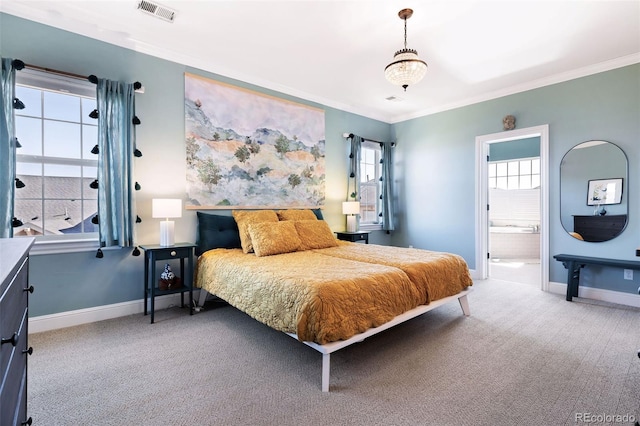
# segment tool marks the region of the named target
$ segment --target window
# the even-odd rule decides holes
[[[488,164],[489,168],[489,188],[506,189],[531,189],[540,187],[540,160],[537,156],[536,158],[520,159],[515,160],[491,162]]]
[[[97,156],[90,151],[97,145],[97,120],[90,118],[88,114],[96,108],[95,85],[84,81],[29,69],[25,69],[16,74],[16,96],[26,105],[23,110],[15,110],[16,126],[16,136],[21,146],[17,151],[16,177],[26,185],[15,190],[14,216],[22,222],[21,226],[14,228],[14,237],[35,236],[38,241],[90,239],[97,240],[98,226],[90,221],[97,214],[97,190],[90,187],[97,175]]]
[[[380,206],[381,184],[380,179],[382,171],[381,161],[381,146],[377,143],[367,142],[363,142],[361,146],[360,178],[360,225],[381,225],[380,211]]]

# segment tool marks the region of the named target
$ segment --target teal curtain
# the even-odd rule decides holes
[[[131,247],[135,245],[135,209],[133,171],[133,161],[135,146],[135,128],[133,121],[135,114],[135,102],[134,85],[98,78],[97,88],[98,124],[98,144],[99,148],[98,161],[98,214],[100,242],[102,247],[116,246]]]
[[[361,154],[361,144],[363,140],[360,136],[355,135],[351,135],[350,153],[349,157],[350,159],[349,164],[350,168],[346,201],[360,201],[361,197],[360,190],[360,184],[361,172],[360,168]],[[359,229],[360,219],[360,215],[356,215],[356,219],[357,229]]]
[[[386,143],[381,143],[382,180],[381,184],[381,210],[383,226],[383,230],[388,231],[394,230],[394,214],[393,203],[394,199],[393,188],[393,176],[392,172],[393,168],[393,160],[392,155],[394,143],[384,142]]]
[[[13,60],[9,58],[1,58],[0,103],[0,217],[0,238],[11,238],[13,233],[12,222],[14,207],[13,201],[15,192],[16,158],[15,127],[15,118],[13,105],[13,101],[15,97],[15,69],[13,65]]]
[[[349,174],[347,192],[346,201],[360,201],[360,177],[361,173],[360,169],[361,153],[361,149],[362,137],[355,135],[351,135],[349,170]]]

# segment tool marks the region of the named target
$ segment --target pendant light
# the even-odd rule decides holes
[[[407,8],[401,10],[398,15],[404,22],[404,48],[396,52],[394,56],[394,60],[385,68],[385,76],[391,84],[402,86],[406,92],[408,86],[417,83],[425,76],[427,69],[427,63],[419,59],[417,50],[407,48],[407,20],[414,14],[412,9]]]

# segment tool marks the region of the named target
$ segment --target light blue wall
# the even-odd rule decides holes
[[[535,137],[511,141],[495,143],[490,144],[489,161],[502,161],[523,158],[540,157],[540,137]]]
[[[638,188],[640,184],[640,65],[636,64],[610,71],[400,123],[392,125],[397,144],[396,150],[399,216],[400,225],[392,238],[392,244],[459,253],[466,259],[471,268],[475,268],[475,193],[475,136],[501,132],[503,116],[511,114],[517,118],[517,128],[549,124],[550,256],[560,253],[635,260],[635,249],[640,246],[640,228]],[[621,147],[628,156],[630,166],[628,183],[629,225],[620,236],[608,242],[588,243],[578,241],[567,235],[560,222],[559,195],[559,163],[567,151],[580,142],[598,139],[610,141]],[[584,273],[585,285],[635,293],[640,280],[623,281],[621,270],[603,270]],[[566,269],[550,257],[550,281],[566,283]]]
[[[0,14],[0,56],[22,59],[25,63],[85,75],[95,74],[100,77],[130,82],[141,81],[146,93],[136,96],[136,111],[142,122],[137,128],[138,147],[144,155],[135,161],[135,175],[142,188],[136,193],[137,211],[143,222],[136,226],[137,240],[140,244],[158,242],[159,222],[151,218],[150,200],[156,196],[184,198],[186,185],[184,126],[184,72],[190,72],[268,94],[325,109],[326,165],[326,201],[324,215],[333,230],[345,230],[345,218],[341,211],[341,203],[346,197],[348,146],[341,134],[351,132],[376,140],[389,140],[391,128],[389,124],[271,91],[101,42],[4,14]],[[143,295],[143,256],[132,257],[129,250],[106,250],[104,258],[97,259],[94,252],[32,256],[31,279],[37,291],[31,297],[30,316],[36,316],[142,299]],[[196,221],[195,211],[188,211],[182,219],[176,221],[176,241],[195,241]],[[371,242],[388,243],[389,237],[381,232],[371,236]]]
[[[94,74],[115,80],[140,81],[145,87],[145,94],[136,96],[136,111],[143,124],[137,127],[138,145],[145,156],[136,160],[136,178],[143,187],[137,194],[138,212],[144,221],[136,228],[140,244],[158,242],[158,222],[150,218],[150,199],[156,196],[181,197],[185,196],[185,157],[183,95],[183,72],[190,72],[325,109],[327,179],[325,217],[333,230],[342,230],[345,225],[340,206],[346,192],[347,146],[341,133],[350,132],[376,140],[398,140],[395,152],[398,218],[397,230],[390,237],[380,232],[372,235],[371,242],[417,247],[459,253],[475,268],[474,236],[475,136],[502,131],[502,117],[508,114],[516,115],[518,128],[550,124],[550,218],[551,255],[562,252],[585,255],[634,259],[634,251],[640,244],[639,202],[636,189],[640,183],[640,66],[636,65],[392,125],[253,86],[4,14],[0,14],[0,56],[19,58],[28,63],[85,75]],[[559,200],[559,163],[564,153],[579,142],[593,139],[608,140],[617,144],[627,153],[630,165],[629,186],[630,224],[622,235],[607,243],[581,243],[566,235],[560,223]],[[104,259],[96,259],[93,252],[32,257],[32,281],[37,289],[31,299],[30,316],[36,316],[134,300],[142,299],[143,260],[122,250],[106,251]],[[638,286],[638,277],[631,286],[614,272],[605,271],[585,276],[586,284],[631,292]],[[177,240],[195,241],[196,213],[190,210],[176,225]],[[564,282],[566,274],[561,265],[549,258],[552,281]]]

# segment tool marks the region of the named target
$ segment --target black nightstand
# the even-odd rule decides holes
[[[195,244],[189,243],[177,243],[172,246],[149,245],[139,246],[145,253],[144,306],[144,315],[147,315],[147,300],[150,295],[151,302],[150,311],[151,319],[150,323],[154,323],[155,297],[159,295],[181,293],[181,306],[184,307],[184,293],[189,291],[189,303],[190,315],[193,315],[193,289],[194,253]],[[175,275],[180,277],[182,281],[182,287],[173,289],[161,290],[158,287],[158,281],[156,278],[156,261],[178,259],[180,260],[180,273]],[[185,271],[185,258],[188,264]]]
[[[355,232],[335,232],[339,240],[354,242],[363,241],[368,245],[369,231],[357,231]]]

